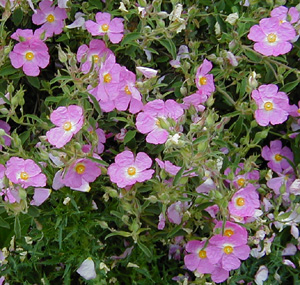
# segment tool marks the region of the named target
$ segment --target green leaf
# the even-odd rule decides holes
[[[291,91],[299,84],[299,80],[295,80],[297,81],[290,82],[286,84],[282,87],[280,91],[285,92],[287,93]]]
[[[177,185],[180,180],[180,177],[181,179],[183,173],[185,169],[185,167],[182,167],[178,172],[174,178],[173,183],[174,186]]]
[[[137,243],[139,247],[144,253],[148,258],[152,258],[152,253],[149,249],[149,248],[139,241],[137,241]]]
[[[262,57],[258,55],[253,51],[248,50],[244,50],[244,52],[248,58],[254,62],[258,63],[261,62]]]
[[[7,223],[0,215],[0,227],[1,227],[9,229],[10,227],[9,223]]]
[[[174,237],[178,231],[180,231],[182,229],[182,225],[178,225],[167,235],[167,239]]]
[[[1,67],[0,72],[0,76],[5,76],[13,74],[17,72],[18,70],[13,67],[14,66],[8,65],[7,66]]]
[[[141,33],[137,32],[131,32],[133,33],[126,34],[123,39],[121,43],[122,47],[123,46],[127,44],[130,44],[136,40],[141,37]]]
[[[106,162],[102,160],[92,157],[85,157],[88,159],[92,161],[100,164],[104,166],[107,166],[110,165]]]
[[[35,115],[31,114],[27,114],[23,117],[27,117],[32,119],[42,124],[43,122],[43,120],[42,120]]]
[[[176,47],[172,40],[168,39],[160,39],[159,41],[168,51],[172,56],[174,60],[176,57]]]
[[[134,130],[129,130],[126,134],[124,138],[124,144],[126,144],[132,140],[135,136],[136,135],[136,131]]]
[[[243,116],[241,114],[235,124],[233,131],[234,134],[236,138],[239,137],[239,136],[241,133],[244,120]]]
[[[38,89],[40,88],[40,82],[38,78],[39,77],[36,77],[26,76],[30,84],[34,87]]]
[[[202,136],[198,138],[193,141],[193,145],[194,145],[200,142],[204,141],[208,139],[208,136],[204,135],[205,136]]]
[[[128,232],[122,231],[115,231],[117,232],[113,232],[109,234],[105,237],[105,240],[110,237],[118,235],[125,237],[130,237],[132,234]]]
[[[19,8],[15,10],[12,16],[12,20],[15,25],[15,26],[19,26],[23,19],[23,13],[22,9]]]
[[[15,217],[14,226],[14,231],[17,239],[20,239],[21,237],[21,226],[19,218],[19,216],[17,216]]]
[[[93,104],[95,108],[98,113],[98,114],[102,114],[102,113],[99,103],[96,98],[92,95],[88,97],[93,101]]]

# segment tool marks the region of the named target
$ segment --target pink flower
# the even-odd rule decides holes
[[[113,100],[108,101],[104,101],[100,100],[100,105],[101,109],[105,112],[110,112],[115,108],[120,111],[126,111],[129,105],[129,112],[133,114],[137,113],[143,108],[143,104],[141,100],[141,96],[139,90],[135,87],[136,79],[136,75],[132,72],[128,70],[124,67],[121,67],[120,80],[118,86],[118,91],[119,95]]]
[[[156,76],[158,72],[157,70],[150,68],[139,66],[135,68],[140,72],[147,78],[152,78]]]
[[[165,220],[166,222],[165,217],[163,213],[160,213],[159,217],[159,221],[158,226],[157,225],[158,230],[163,230],[165,226]]]
[[[67,17],[67,15],[65,9],[59,8],[54,6],[52,1],[48,0],[44,0],[39,3],[39,5],[40,9],[37,9],[37,13],[34,13],[32,17],[32,22],[37,25],[42,25],[41,29],[43,29],[46,33],[46,37],[51,37],[55,34],[56,35],[61,34],[64,26],[64,21]]]
[[[242,217],[250,217],[254,216],[255,210],[260,207],[259,196],[255,188],[252,184],[248,184],[245,188],[243,188],[235,193],[232,198],[228,205],[228,207],[230,214],[235,216]]]
[[[103,35],[107,34],[109,38],[112,43],[118,43],[122,40],[123,36],[124,27],[123,22],[124,20],[121,18],[115,18],[111,21],[111,15],[108,13],[104,13],[98,12],[95,17],[96,18],[96,22],[89,20],[85,22],[86,29],[94,36]]]
[[[283,6],[281,6],[274,8],[271,12],[271,17],[273,17],[278,19],[280,24],[284,23],[284,22],[288,21],[292,24],[297,22],[299,19],[299,12],[295,7],[291,7],[289,10],[287,7]]]
[[[26,40],[15,45],[13,51],[11,51],[9,55],[11,63],[14,68],[18,68],[22,67],[25,74],[29,76],[38,76],[40,72],[40,68],[45,68],[49,63],[50,58],[47,45],[41,40],[34,36]]]
[[[203,103],[205,103],[208,97],[208,93],[207,95],[203,90],[197,90],[196,92],[191,95],[188,96],[183,98],[183,105],[182,105],[184,109],[188,109],[192,104],[196,109],[197,111],[202,112],[206,109],[205,108],[203,105]]]
[[[42,37],[42,33],[45,32],[41,29],[38,29],[34,31],[30,29],[17,29],[11,36],[11,38],[16,40],[20,42],[22,42],[33,39],[40,40],[44,40],[40,37]]]
[[[71,139],[81,128],[83,124],[83,111],[81,107],[75,105],[71,105],[67,107],[62,106],[53,111],[50,117],[51,122],[57,126],[46,133],[46,136],[50,144],[54,145],[55,147],[60,148],[67,144]]]
[[[146,142],[154,144],[162,144],[166,142],[169,135],[169,131],[162,126],[163,122],[167,127],[169,124],[166,119],[170,118],[176,121],[180,117],[183,115],[183,110],[181,106],[177,102],[173,100],[168,100],[165,102],[159,99],[146,103],[143,111],[137,115],[136,122],[136,126],[139,132],[144,134],[148,134],[146,137]]]
[[[29,159],[24,160],[24,159],[17,157],[11,157],[6,164],[7,169],[6,169],[5,173],[9,180],[16,184],[20,184],[25,189],[30,186],[39,187],[45,187],[47,179],[45,175],[41,173],[41,169],[33,160]]]
[[[97,177],[101,174],[101,170],[98,166],[98,164],[88,159],[84,158],[76,160],[69,168],[63,177],[62,181],[64,184],[72,189],[87,192],[90,190],[89,183],[95,181]],[[84,188],[85,190],[82,189]]]
[[[247,230],[243,227],[237,224],[232,222],[226,221],[225,224],[221,221],[219,221],[214,228],[215,237],[216,236],[225,236],[229,239],[227,240],[230,241],[232,239],[239,238],[240,240],[243,244],[247,244],[248,235]],[[222,231],[223,231],[223,235],[222,235]]]
[[[248,38],[256,42],[254,45],[254,50],[264,55],[269,56],[276,56],[288,53],[292,49],[292,45],[289,41],[293,40],[295,38],[296,34],[295,30],[291,24],[287,22],[280,23],[277,18],[265,18],[259,21],[259,25],[252,26],[248,35]]]
[[[170,222],[178,225],[181,224],[182,218],[184,213],[186,212],[189,207],[188,202],[184,202],[178,201],[169,206],[167,210],[167,215]]]
[[[152,164],[152,160],[146,153],[142,152],[138,153],[135,158],[131,151],[126,150],[118,154],[115,158],[115,163],[111,164],[108,168],[107,172],[110,177],[110,180],[118,185],[118,187],[123,188],[127,186],[133,185],[137,182],[143,182],[150,179],[155,171],[147,168],[150,168]]]
[[[240,259],[245,260],[249,257],[250,251],[250,247],[244,243],[244,241],[239,238],[239,236],[234,237],[230,238],[226,236],[216,235],[209,240],[209,244],[206,249],[207,253],[208,260],[213,264],[218,264],[220,261],[220,265],[224,270],[228,271],[239,268],[241,264]]]
[[[91,39],[89,46],[85,45],[85,44],[80,46],[77,52],[77,58],[78,62],[82,63],[81,67],[81,71],[85,74],[89,72],[92,66],[93,61],[94,63],[94,69],[98,71],[103,60],[110,55],[114,55],[112,51],[106,47],[105,43],[102,40],[94,39],[92,41]]]
[[[8,124],[4,121],[0,120],[0,129],[3,129],[4,130],[6,134],[10,135],[10,125]],[[10,146],[11,142],[11,138],[6,135],[3,135],[4,143],[5,146]],[[2,150],[2,145],[0,145],[0,150]]]
[[[258,108],[255,112],[255,118],[257,122],[260,126],[266,126],[270,123],[273,125],[280,124],[287,120],[289,113],[290,108],[288,96],[285,92],[278,92],[278,85],[270,84],[268,85],[261,85],[258,89],[252,91],[252,97],[255,101]]]
[[[199,273],[204,274],[208,274],[212,273],[215,269],[215,266],[211,263],[207,257],[207,252],[205,248],[204,250],[205,242],[205,241],[192,240],[187,243],[185,249],[189,254],[185,255],[184,260],[185,265],[189,270],[193,271],[197,270]]]
[[[165,170],[168,173],[172,175],[176,175],[181,168],[182,167],[177,166],[173,164],[169,161],[168,160],[166,161],[161,161],[160,159],[156,158],[155,160],[161,168]]]
[[[34,190],[34,194],[33,199],[30,203],[30,205],[39,206],[43,203],[48,199],[51,193],[51,189],[43,188],[35,188]]]
[[[114,55],[110,55],[105,61],[100,68],[99,73],[99,84],[93,89],[89,90],[89,93],[93,95],[98,101],[102,100],[100,101],[108,102],[117,98],[119,94],[119,87],[121,67],[120,65],[116,63],[116,60]]]
[[[292,151],[287,147],[286,146],[282,148],[282,144],[280,140],[270,141],[270,147],[266,146],[263,147],[261,156],[266,160],[270,162],[266,165],[274,171],[280,173],[284,170],[285,170],[291,167],[287,160],[284,157],[288,158],[291,162],[294,159]]]
[[[209,96],[210,96],[211,93],[215,91],[215,88],[213,76],[212,74],[207,74],[211,71],[212,67],[212,63],[209,61],[205,59],[202,64],[197,70],[195,81],[197,87],[199,91],[201,91]]]

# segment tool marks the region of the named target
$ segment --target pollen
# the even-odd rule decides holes
[[[51,23],[55,21],[55,18],[53,14],[49,14],[46,18],[47,21]]]
[[[103,76],[105,84],[106,83],[107,83],[111,82],[112,78],[110,74],[108,73]]]
[[[276,34],[272,33],[270,33],[269,35],[268,33],[267,40],[269,43],[273,43],[276,42],[277,38]]]
[[[241,187],[243,187],[244,186],[246,181],[245,180],[244,178],[240,178],[237,180],[237,184]]]
[[[124,90],[127,95],[131,95],[132,94],[127,85],[126,85],[124,89]]]
[[[280,161],[282,160],[282,156],[280,154],[276,154],[274,158],[275,158],[275,160],[279,162]]]
[[[273,110],[273,106],[272,102],[266,102],[264,105],[264,109],[267,111],[269,111]]]
[[[245,199],[241,197],[240,197],[236,200],[236,204],[241,207],[242,206],[246,205],[245,204]]]
[[[103,24],[101,27],[103,32],[107,32],[109,29],[109,25],[107,24]]]
[[[207,83],[207,78],[205,77],[201,77],[199,80],[200,85],[206,85]]]
[[[20,177],[22,180],[28,180],[29,176],[27,172],[21,172]]]
[[[129,167],[127,170],[128,175],[132,176],[136,174],[136,168],[134,167]]]
[[[34,54],[31,52],[27,52],[25,55],[26,60],[29,60],[30,61],[34,59]]]
[[[207,257],[206,251],[204,250],[200,250],[198,254],[201,259],[203,259]]]
[[[223,249],[224,252],[226,252],[224,253],[228,255],[232,253],[233,251],[233,247],[231,246],[225,246]]]
[[[65,122],[63,126],[64,130],[66,131],[70,131],[72,129],[72,125],[71,122]]]
[[[82,164],[77,164],[75,168],[75,171],[79,174],[83,174],[85,171],[85,166]]]
[[[94,63],[98,63],[99,59],[99,56],[98,55],[94,55],[92,56]]]
[[[235,232],[231,229],[227,229],[224,231],[224,235],[228,237],[231,237],[234,233]]]

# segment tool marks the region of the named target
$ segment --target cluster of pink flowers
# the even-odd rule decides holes
[[[299,19],[299,13],[296,8],[293,7],[288,10],[285,6],[281,6],[272,10],[271,14],[271,18],[265,18],[259,21],[259,25],[252,26],[248,35],[249,39],[255,42],[254,46],[254,50],[266,56],[276,56],[288,53],[292,48],[291,42],[295,39],[296,35],[296,31],[292,24],[296,23]],[[288,17],[292,20],[287,21]]]
[[[196,271],[201,274],[210,274],[213,281],[217,283],[220,283],[226,280],[229,276],[229,271],[240,268],[241,260],[246,260],[249,256],[250,252],[250,248],[247,244],[248,233],[245,228],[235,223],[227,221],[224,226],[224,231],[222,232],[223,225],[222,221],[217,223],[214,229],[215,235],[208,240],[210,241],[204,241],[192,240],[187,243],[185,249],[188,254],[185,255],[184,260],[185,266],[192,271]]]
[[[184,98],[183,101],[185,106],[187,107],[191,105],[193,105],[198,111],[204,110],[204,107],[202,105],[211,95],[215,90],[215,87],[213,74],[209,73],[213,67],[211,62],[206,59],[205,59],[201,65],[197,70],[195,79],[195,83],[198,89],[195,93],[191,95]]]

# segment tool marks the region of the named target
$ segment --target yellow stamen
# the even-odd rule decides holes
[[[224,235],[228,237],[231,237],[234,233],[235,232],[231,229],[227,229],[224,231]]]
[[[102,30],[102,31],[107,32],[109,29],[109,25],[108,24],[104,24],[101,26]]]
[[[108,73],[106,74],[105,74],[103,78],[104,78],[104,82],[107,83],[109,83],[112,79],[111,75]]]
[[[205,77],[201,77],[199,80],[200,85],[206,85],[207,83],[207,78]]]
[[[131,95],[132,94],[127,85],[126,85],[124,89],[126,94],[129,95]]]
[[[129,167],[127,170],[128,175],[132,176],[136,174],[136,168],[134,167]]]
[[[47,21],[51,23],[55,21],[55,18],[53,14],[49,14],[46,18]]]
[[[269,35],[268,33],[267,40],[269,43],[274,43],[277,39],[277,38],[276,34],[272,33],[270,33]]]
[[[264,105],[264,109],[267,111],[269,111],[273,110],[273,106],[272,102],[266,102]]]
[[[63,126],[64,130],[66,131],[70,131],[72,129],[72,125],[71,122],[65,122]]]
[[[207,257],[206,251],[204,250],[200,250],[198,254],[200,258],[204,259],[205,258]]]
[[[233,247],[231,246],[225,246],[223,249],[223,250],[227,255],[232,253],[233,251]]]
[[[20,177],[22,180],[28,180],[29,176],[28,173],[24,172],[21,172]]]
[[[245,199],[241,197],[240,197],[236,200],[236,204],[241,207],[242,206],[246,205],[245,204]]]
[[[241,187],[243,187],[245,183],[245,179],[244,178],[240,178],[237,180],[237,184]]]
[[[280,154],[276,154],[274,158],[275,158],[275,160],[279,162],[280,161],[282,160],[282,156]]]
[[[34,54],[31,52],[27,52],[25,55],[26,60],[29,60],[30,61],[34,59]]]
[[[97,55],[93,55],[93,59],[94,63],[97,63],[99,60],[99,56]]]
[[[76,165],[75,170],[78,174],[83,174],[85,171],[85,166],[84,165],[79,163],[79,164]]]

